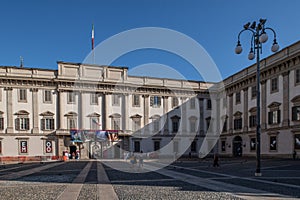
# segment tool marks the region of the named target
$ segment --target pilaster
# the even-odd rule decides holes
[[[38,98],[38,90],[37,88],[33,88],[32,90],[31,88],[32,96],[32,105],[33,113],[32,111],[33,115],[33,126],[32,133],[35,134],[39,133],[39,123],[38,106],[39,105]]]
[[[243,90],[244,94],[243,105],[244,105],[243,112],[244,116],[243,118],[243,122],[244,128],[243,126],[243,131],[246,132],[248,131],[248,117],[249,119],[248,114],[248,87],[244,89]]]
[[[283,117],[282,126],[284,127],[288,127],[290,122],[289,117],[289,71],[282,73],[283,79],[283,111]]]
[[[10,87],[7,87],[3,89],[6,91],[7,100],[6,103],[7,110],[6,114],[7,112],[7,126],[6,133],[11,134],[9,133],[13,133],[14,129],[13,128],[13,107],[12,109],[13,103],[12,90],[14,90]]]
[[[261,129],[264,130],[267,128],[267,104],[266,106],[267,102],[267,88],[266,81],[261,81],[261,107],[260,105],[261,111]]]

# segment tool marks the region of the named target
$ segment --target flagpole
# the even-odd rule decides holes
[[[92,53],[93,55],[92,54],[93,58],[93,64],[95,64],[95,58],[94,45],[94,24],[92,24],[92,39],[91,37],[92,43]]]

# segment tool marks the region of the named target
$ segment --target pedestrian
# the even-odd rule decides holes
[[[213,163],[213,167],[219,167],[218,159],[219,161],[219,159],[217,154],[214,154]]]
[[[297,153],[296,150],[294,150],[293,155],[293,160],[296,160]]]
[[[134,167],[137,162],[136,157],[133,153],[130,158],[131,167],[134,168]]]
[[[139,168],[143,168],[143,151],[140,152],[139,161]]]

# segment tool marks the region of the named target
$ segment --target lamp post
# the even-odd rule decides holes
[[[261,52],[262,54],[262,44],[266,42],[268,40],[268,36],[266,32],[266,30],[268,30],[272,31],[274,36],[272,48],[271,46],[272,53],[278,51],[279,47],[279,46],[276,40],[276,35],[275,31],[271,28],[267,27],[265,27],[266,19],[260,19],[258,24],[254,21],[252,24],[249,22],[243,26],[245,28],[239,32],[237,45],[235,49],[235,54],[240,54],[242,51],[242,47],[240,41],[240,35],[245,31],[249,31],[252,33],[251,42],[251,46],[250,51],[248,55],[248,59],[252,61],[255,57],[255,53],[256,55],[256,62],[257,66],[256,73],[256,92],[257,90],[256,99],[257,106],[256,119],[256,169],[255,176],[261,176],[261,165],[260,160],[261,160],[260,156],[261,152],[261,140],[260,135],[261,135],[260,112],[260,58],[259,56]]]

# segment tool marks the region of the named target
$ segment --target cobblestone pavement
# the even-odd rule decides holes
[[[226,160],[220,159],[220,167],[216,168],[211,166],[211,160],[178,161],[162,169],[156,169],[161,166],[163,160],[147,161],[142,169],[135,166],[134,168],[127,162],[123,160],[101,160],[103,161],[88,160],[48,163],[35,163],[4,165],[0,165],[0,200],[20,199],[25,200],[33,200],[54,199],[63,200],[86,199],[90,200],[109,199],[170,199],[174,200],[179,199],[270,199],[295,199],[300,198],[300,161],[286,160],[262,160],[262,177],[254,177],[255,165],[255,160],[236,159]],[[122,169],[121,171],[114,169],[114,165]]]

